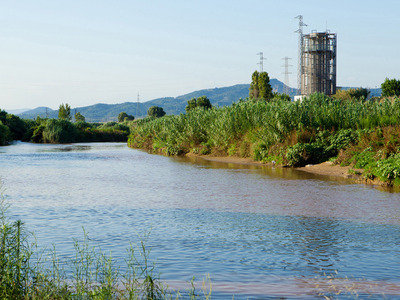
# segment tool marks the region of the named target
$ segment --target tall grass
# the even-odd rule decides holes
[[[190,152],[196,147],[206,144],[215,149],[227,152],[229,146],[233,143],[241,141],[245,135],[249,135],[251,142],[262,142],[269,145],[284,141],[295,131],[329,130],[336,131],[343,129],[369,129],[379,126],[400,125],[400,100],[396,98],[392,101],[388,99],[381,102],[355,102],[334,100],[322,94],[315,94],[301,102],[287,102],[241,101],[230,106],[206,110],[198,109],[185,115],[171,116],[140,122],[135,127],[131,128],[131,134],[129,140],[129,145],[140,148],[144,147],[150,150],[158,151],[168,155]]]
[[[146,119],[136,123],[132,128],[128,143],[130,147],[141,148],[167,155],[178,155],[191,152],[201,154],[231,155],[246,157],[251,157],[256,160],[267,161],[276,160],[285,165],[294,166],[300,166],[309,163],[316,163],[329,159],[358,141],[359,137],[366,133],[374,131],[377,127],[384,128],[389,127],[400,128],[400,98],[385,98],[378,101],[345,101],[334,99],[322,94],[314,94],[300,102],[274,101],[270,102],[260,101],[240,101],[229,106],[221,108],[213,108],[208,110],[196,109],[188,113],[177,116],[168,116],[156,119]],[[395,147],[400,146],[398,142]]]

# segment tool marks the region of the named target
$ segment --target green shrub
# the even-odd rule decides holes
[[[370,150],[370,148],[368,148],[363,151],[363,152],[355,154],[352,160],[353,160],[354,167],[357,168],[362,169],[368,166],[374,165],[376,161],[375,157],[376,153]]]
[[[93,128],[94,126],[93,124],[85,122],[86,121],[78,121],[74,123],[74,126],[79,130],[83,130],[87,128]]]
[[[11,142],[12,137],[10,129],[6,126],[0,121],[0,146],[6,145],[10,140]]]
[[[42,135],[43,135],[43,142],[48,143],[68,143],[75,142],[77,137],[77,130],[75,126],[70,121],[62,119],[48,119],[45,123]]]
[[[376,165],[373,169],[373,173],[379,178],[384,181],[392,181],[396,179],[396,178],[400,178],[400,154],[397,154],[392,156],[387,159],[384,159],[376,161]]]
[[[329,145],[327,146],[326,150],[329,154],[329,156],[336,156],[339,152],[341,149],[345,149],[356,142],[357,141],[359,136],[357,132],[355,130],[351,129],[343,129],[332,135],[329,135],[328,140]]]

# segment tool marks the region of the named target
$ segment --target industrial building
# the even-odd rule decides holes
[[[316,92],[323,93],[327,95],[331,95],[336,93],[336,50],[337,36],[335,33],[325,32],[311,32],[313,33],[303,35],[301,57],[301,95],[306,96]]]

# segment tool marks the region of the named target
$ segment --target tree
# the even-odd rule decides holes
[[[80,112],[76,112],[75,115],[75,121],[78,122],[85,122],[85,118]]]
[[[129,115],[125,112],[121,112],[118,116],[118,122],[131,121],[135,119],[133,115]]]
[[[148,112],[148,116],[158,118],[164,116],[166,114],[162,107],[154,106],[153,106],[149,108],[147,114]]]
[[[72,119],[71,114],[71,107],[67,104],[62,104],[59,106],[58,117],[58,118],[62,120],[66,120],[70,121]]]
[[[386,78],[384,82],[381,85],[382,92],[382,96],[400,96],[400,80]]]
[[[270,84],[270,79],[267,72],[261,72],[259,75],[258,80],[259,98],[267,100],[270,100],[274,97],[273,96],[272,88]]]
[[[12,140],[10,129],[0,121],[0,146],[6,145],[8,142]]]
[[[270,84],[270,80],[267,72],[263,72],[259,73],[260,72],[256,71],[252,74],[252,81],[250,87],[249,93],[249,97],[253,99],[263,99],[268,101],[272,99],[273,97],[273,93],[272,88]]]
[[[28,128],[27,122],[19,117],[12,114],[7,114],[6,120],[5,124],[3,121],[3,124],[7,126],[10,130],[12,135],[13,140],[21,140],[24,136]]]
[[[0,123],[8,128],[11,134],[10,136],[12,141],[13,140],[21,140],[27,130],[27,126],[25,121],[19,117],[12,114],[9,114],[5,111],[0,109]]]
[[[359,87],[361,88],[351,89],[350,88],[349,93],[351,97],[360,100],[367,100],[371,92],[366,88],[365,88]]]
[[[341,89],[337,90],[335,95],[331,96],[334,98],[338,100],[346,101],[357,100],[366,100],[371,92],[368,89],[360,87],[355,89],[353,88],[345,90]]]
[[[205,96],[203,96],[196,98],[191,98],[193,99],[189,100],[187,105],[185,108],[186,112],[190,112],[189,111],[194,109],[195,108],[200,107],[204,109],[208,109],[212,108],[212,105],[209,99]]]
[[[250,85],[249,96],[249,97],[254,99],[258,99],[259,93],[258,83],[259,73],[260,72],[256,71],[252,74],[252,81]]]

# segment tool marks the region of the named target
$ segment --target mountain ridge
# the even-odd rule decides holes
[[[166,97],[158,98],[144,102],[126,102],[114,104],[98,103],[92,105],[72,108],[70,113],[74,116],[76,112],[80,112],[85,117],[87,122],[99,122],[116,121],[120,112],[125,112],[138,118],[146,117],[148,108],[155,105],[162,107],[167,115],[174,115],[184,113],[188,100],[202,96],[208,97],[213,106],[220,107],[230,105],[234,102],[247,98],[249,93],[250,84],[237,84],[232,86],[203,89],[175,97]],[[58,118],[58,110],[54,110],[43,106],[18,114],[19,117],[27,119],[34,119],[38,116],[42,118]],[[280,80],[272,78],[270,82],[274,92],[283,93],[286,87]],[[292,98],[298,90],[294,88],[289,88],[289,94]],[[372,88],[371,96],[377,95],[376,89],[372,92]]]

